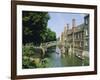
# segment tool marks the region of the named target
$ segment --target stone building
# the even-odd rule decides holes
[[[72,22],[72,27],[73,28],[69,29],[69,24],[67,24],[64,28],[64,32],[62,32],[61,36],[61,40],[60,38],[61,41],[61,45],[62,43],[64,48],[65,48],[65,52],[67,48],[68,52],[67,54],[71,54],[69,55],[74,54],[77,56],[81,58],[85,57],[83,56],[89,57],[89,15],[85,15],[84,19],[84,23],[81,24],[77,26],[75,21],[77,20],[73,19]]]

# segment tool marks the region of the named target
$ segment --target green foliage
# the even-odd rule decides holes
[[[34,48],[32,47],[27,47],[23,46],[22,51],[22,64],[23,68],[27,68],[36,67],[36,66],[30,59],[30,57],[34,56],[35,52],[34,54]]]
[[[52,31],[48,28],[47,27],[48,19],[49,21],[50,17],[48,13],[46,12],[39,12],[27,11],[23,11],[22,14],[22,18],[23,32],[23,44],[30,43],[32,42],[34,45],[39,45],[43,42],[53,41],[56,40],[56,36],[55,32]]]
[[[22,54],[23,52],[22,57],[22,67],[23,69],[36,68],[43,68],[47,66],[48,62],[48,61],[46,58],[36,57],[37,52],[36,54],[36,49],[33,49],[35,48],[31,46],[33,45],[28,44],[24,46],[23,44]]]
[[[51,41],[55,41],[56,39],[56,33],[50,30],[52,29],[48,28],[47,27],[46,37],[45,41],[47,42]]]
[[[22,13],[23,17],[22,16],[23,25],[23,42],[24,44],[32,42],[36,45],[40,45],[40,43],[44,41],[44,36],[46,35],[44,35],[46,31],[47,25],[48,19],[49,21],[49,16],[47,12],[37,12],[27,11],[23,11],[23,15]]]
[[[28,47],[30,46],[26,47],[24,45],[22,50],[23,52],[23,56],[25,56],[29,57],[35,54],[34,52],[34,48],[32,47]]]
[[[43,43],[51,41],[55,41],[56,39],[56,33],[47,27],[48,19],[49,21],[50,17],[48,13],[49,12],[43,12],[23,11],[22,14],[22,24],[23,28],[22,26],[23,34],[23,46],[22,53],[23,51],[22,58],[22,64],[23,68],[36,68],[43,67],[47,66],[43,63],[42,64],[42,60],[41,57],[37,58],[36,57],[40,55],[37,53],[41,52],[41,54],[42,54],[41,50],[38,50],[34,48],[34,46],[40,46],[41,43]],[[32,43],[31,45],[30,47],[30,43]],[[31,47],[32,45],[33,47]]]

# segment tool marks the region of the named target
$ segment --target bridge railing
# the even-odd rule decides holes
[[[48,47],[46,48],[53,46],[57,44],[57,41],[50,41],[52,42],[41,43],[42,48],[43,47]]]

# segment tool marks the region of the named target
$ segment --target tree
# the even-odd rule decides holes
[[[45,40],[45,35],[47,28],[47,23],[50,17],[49,16],[47,12],[39,12],[27,11],[23,11],[22,14],[22,18],[23,32],[23,44],[29,43],[32,42],[35,44],[33,45],[41,45],[39,44]]]
[[[56,33],[50,30],[52,29],[48,28],[47,27],[46,37],[45,41],[48,42],[57,40],[56,39]]]
[[[22,19],[23,33],[23,44],[29,43],[33,43],[35,45],[39,45],[44,42],[47,42],[56,40],[56,33],[49,28],[47,26],[48,21],[50,18],[49,14],[47,13],[49,12],[39,12],[27,11],[23,11],[22,14]]]

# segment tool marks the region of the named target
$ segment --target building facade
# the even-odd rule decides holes
[[[70,54],[75,54],[77,56],[81,58],[85,57],[83,56],[89,57],[89,15],[85,15],[84,19],[84,23],[81,24],[77,26],[76,25],[75,19],[72,20],[72,28],[69,29],[69,24],[65,25],[64,30],[61,35],[60,40],[62,46],[63,44],[64,50],[63,48],[63,52],[66,52],[67,49],[67,54],[72,55]]]

